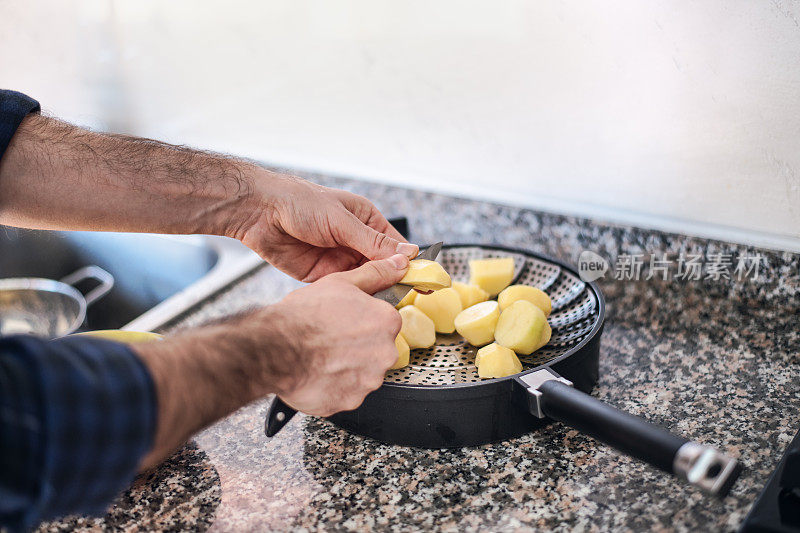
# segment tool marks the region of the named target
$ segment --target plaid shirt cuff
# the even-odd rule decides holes
[[[27,335],[0,339],[0,384],[4,381],[3,371],[9,361],[14,363],[17,386],[11,390],[17,397],[6,398],[8,391],[0,390],[0,406],[13,415],[15,408],[20,410],[17,420],[25,420],[24,424],[9,425],[0,419],[0,453],[10,460],[15,453],[23,455],[23,462],[35,463],[34,469],[18,469],[17,475],[27,476],[24,480],[4,479],[7,474],[0,472],[0,487],[19,487],[20,494],[10,493],[20,505],[15,509],[8,509],[0,502],[0,524],[14,529],[31,527],[42,520],[73,513],[86,514],[102,514],[117,494],[129,485],[136,474],[141,460],[152,446],[156,421],[156,399],[151,376],[139,358],[125,345],[96,338],[72,337],[46,342]]]
[[[17,129],[24,118],[30,113],[40,111],[40,106],[37,101],[19,92],[8,90],[0,90],[0,159],[1,159]]]

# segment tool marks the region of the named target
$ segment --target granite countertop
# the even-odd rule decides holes
[[[306,530],[434,529],[461,531],[530,529],[581,530],[736,530],[800,424],[800,272],[800,256],[532,211],[360,182],[311,176],[317,182],[352,190],[370,198],[388,215],[408,215],[413,241],[425,243],[434,241],[496,243],[529,249],[575,264],[581,251],[592,250],[614,262],[623,255],[642,254],[646,265],[651,255],[722,254],[762,256],[757,279],[662,280],[618,281],[609,274],[598,282],[607,300],[608,311],[600,356],[600,380],[592,395],[694,440],[718,447],[740,457],[745,470],[729,497],[718,501],[559,423],[509,441],[468,449],[428,450],[387,445],[350,434],[321,419],[299,415],[272,441],[263,436],[263,424],[269,398],[249,405],[197,435],[193,442],[154,472],[140,478],[103,519],[74,518],[45,525],[43,530],[94,529]],[[299,284],[266,265],[189,313],[167,330],[178,330],[277,300]]]

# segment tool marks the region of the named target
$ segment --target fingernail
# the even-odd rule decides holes
[[[414,244],[400,242],[396,248],[396,252],[405,256],[410,259],[414,258],[418,254],[419,250],[418,246]]]
[[[401,254],[396,254],[388,258],[388,261],[399,270],[400,269],[405,269],[408,264],[408,259],[405,255]]]

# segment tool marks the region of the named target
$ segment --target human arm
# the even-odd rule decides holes
[[[100,513],[131,480],[136,471],[156,465],[195,432],[240,407],[273,392],[301,411],[322,416],[357,407],[368,393],[381,385],[384,373],[398,358],[394,340],[401,326],[398,312],[390,305],[368,295],[399,281],[408,266],[404,256],[398,255],[390,259],[370,262],[349,272],[334,274],[292,293],[278,303],[222,323],[196,329],[155,342],[127,346],[100,339],[70,337],[49,343],[32,337],[0,338],[0,528],[25,529],[44,519],[70,513]]]
[[[356,408],[367,394],[382,384],[385,371],[396,361],[398,355],[394,341],[401,327],[400,315],[392,306],[370,295],[397,282],[407,270],[407,259],[400,254],[387,259],[369,262],[351,271],[333,274],[291,293],[278,303],[220,324],[198,329],[159,342],[133,345],[152,374],[158,396],[159,420],[153,447],[142,464],[146,468],[158,463],[192,434],[215,420],[256,399],[274,393],[301,412],[322,416]]]
[[[152,446],[156,416],[154,389],[147,369],[127,346],[100,339],[73,337],[50,342],[28,336],[0,337],[0,530],[7,526],[11,531],[28,530],[42,520],[74,512],[89,514],[102,513],[113,498],[131,481],[139,466],[139,460]]]
[[[398,252],[413,258],[419,249],[404,240],[369,200],[349,192],[323,187],[287,174],[271,172],[248,161],[141,138],[93,132],[43,115],[29,114],[22,119],[4,154],[0,152],[0,224],[42,229],[214,234],[237,238],[262,255],[269,262],[298,279],[311,282],[331,272],[351,269],[369,259],[381,259]]]

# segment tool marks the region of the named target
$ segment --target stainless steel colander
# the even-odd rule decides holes
[[[99,267],[92,265],[81,268],[59,281],[40,278],[8,278],[0,279],[0,335],[25,334],[32,334],[46,338],[54,338],[69,334],[77,330],[85,320],[87,307],[108,293],[114,287],[114,279],[112,275]],[[84,296],[73,286],[86,280],[95,280],[99,284]]]
[[[552,312],[548,320],[554,332],[548,345],[530,355],[518,356],[525,369],[538,367],[564,354],[591,331],[599,317],[596,295],[578,277],[556,264],[524,254],[474,246],[459,247],[444,247],[438,259],[454,281],[469,282],[469,260],[510,256],[514,258],[515,266],[514,283],[535,286],[549,293],[553,303]],[[469,344],[458,334],[443,335],[439,334],[435,345],[428,349],[413,349],[409,366],[391,371],[385,377],[385,382],[425,385],[448,385],[457,383],[480,382],[474,362],[477,348]]]

